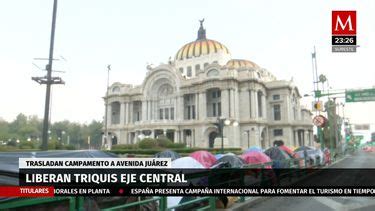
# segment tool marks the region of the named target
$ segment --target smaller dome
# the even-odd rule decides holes
[[[228,67],[226,68],[232,69],[243,68],[241,67],[250,68],[259,68],[259,66],[253,62],[248,60],[240,59],[232,59],[228,61],[226,65]]]

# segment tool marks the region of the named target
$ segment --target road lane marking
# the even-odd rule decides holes
[[[326,197],[313,197],[313,199],[320,203],[325,205],[334,210],[347,210],[349,209],[345,209],[347,208],[342,205],[344,204],[339,203],[334,200],[330,199]]]

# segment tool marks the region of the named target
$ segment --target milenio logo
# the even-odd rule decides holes
[[[356,15],[356,11],[332,11],[332,52],[356,52],[357,47],[356,30],[357,32]]]

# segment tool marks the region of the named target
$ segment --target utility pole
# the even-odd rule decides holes
[[[316,50],[314,45],[314,51],[312,54],[312,67],[313,81],[313,85],[314,93],[315,93],[319,90],[319,81],[317,67]],[[319,140],[321,147],[322,151],[324,150],[325,146],[323,134],[322,128],[321,127],[317,127],[317,137]],[[316,103],[317,102],[319,101],[319,96],[318,96],[315,94],[314,95]],[[320,111],[318,111],[318,114],[320,114]]]
[[[32,77],[32,79],[40,84],[46,84],[46,94],[45,103],[44,118],[43,125],[42,146],[42,150],[48,150],[48,141],[49,115],[50,107],[51,85],[54,84],[65,84],[65,82],[59,77],[52,77],[52,73],[53,53],[54,48],[55,28],[56,22],[57,4],[57,0],[54,0],[52,19],[51,35],[50,39],[49,60],[48,64],[46,65],[47,75],[43,77]]]
[[[109,99],[108,101],[109,87],[109,76],[111,68],[111,65],[107,65],[107,88],[106,92],[105,109],[105,123],[104,140],[104,146],[108,146],[106,147],[110,149],[110,144],[108,132],[108,105]]]

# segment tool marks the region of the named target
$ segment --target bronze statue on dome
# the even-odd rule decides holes
[[[202,26],[203,28],[203,23],[205,19],[204,18],[201,20],[199,20],[201,28]]]

